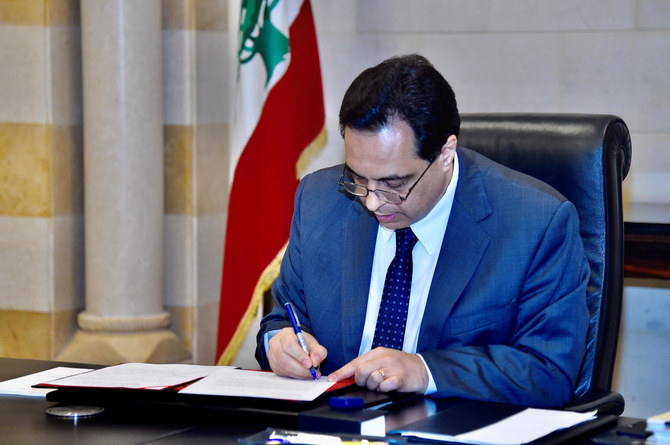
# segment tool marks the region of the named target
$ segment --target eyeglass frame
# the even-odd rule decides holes
[[[347,167],[346,163],[344,164],[342,173],[338,181],[339,186],[343,187],[344,191],[352,195],[360,198],[367,197],[371,192],[374,193],[377,198],[384,202],[392,204],[401,204],[408,199],[409,195],[419,182],[436,159],[436,157],[433,157],[426,168],[408,190],[405,196],[400,195],[397,191],[393,191],[376,189],[372,190],[363,185],[347,181],[343,181]],[[365,189],[365,194],[357,194],[347,189],[347,185],[349,184],[359,189]],[[386,199],[385,198],[384,194],[391,194],[397,196],[400,202],[393,202]],[[381,196],[378,192],[382,192]]]

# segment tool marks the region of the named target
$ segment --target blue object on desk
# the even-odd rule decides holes
[[[285,302],[284,307],[289,317],[290,321],[299,343],[301,347],[305,353],[310,354],[305,342],[298,320],[297,315],[293,307],[290,302]],[[310,368],[310,372],[314,380],[318,379],[316,372],[313,366]]]
[[[334,409],[342,409],[346,410],[361,409],[364,405],[364,401],[362,397],[340,396],[334,396],[329,398],[329,406]]]

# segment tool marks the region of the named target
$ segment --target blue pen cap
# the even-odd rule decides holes
[[[329,406],[334,409],[341,409],[350,410],[359,409],[363,408],[364,401],[362,397],[339,396],[334,396],[329,398]]]

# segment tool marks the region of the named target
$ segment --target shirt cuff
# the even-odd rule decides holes
[[[429,379],[426,391],[425,390],[424,395],[429,395],[435,393],[437,390],[436,386],[435,381],[430,370],[421,354],[417,354],[421,359],[426,370],[428,375],[428,379]]]
[[[264,334],[264,346],[266,358],[267,356],[269,344],[270,339],[277,334],[281,330],[271,330],[273,331],[269,331]]]

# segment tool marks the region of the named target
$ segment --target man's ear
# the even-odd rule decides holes
[[[437,160],[439,161],[445,171],[451,168],[453,164],[454,157],[456,154],[457,142],[457,138],[454,134],[450,135],[445,143],[441,149]]]

